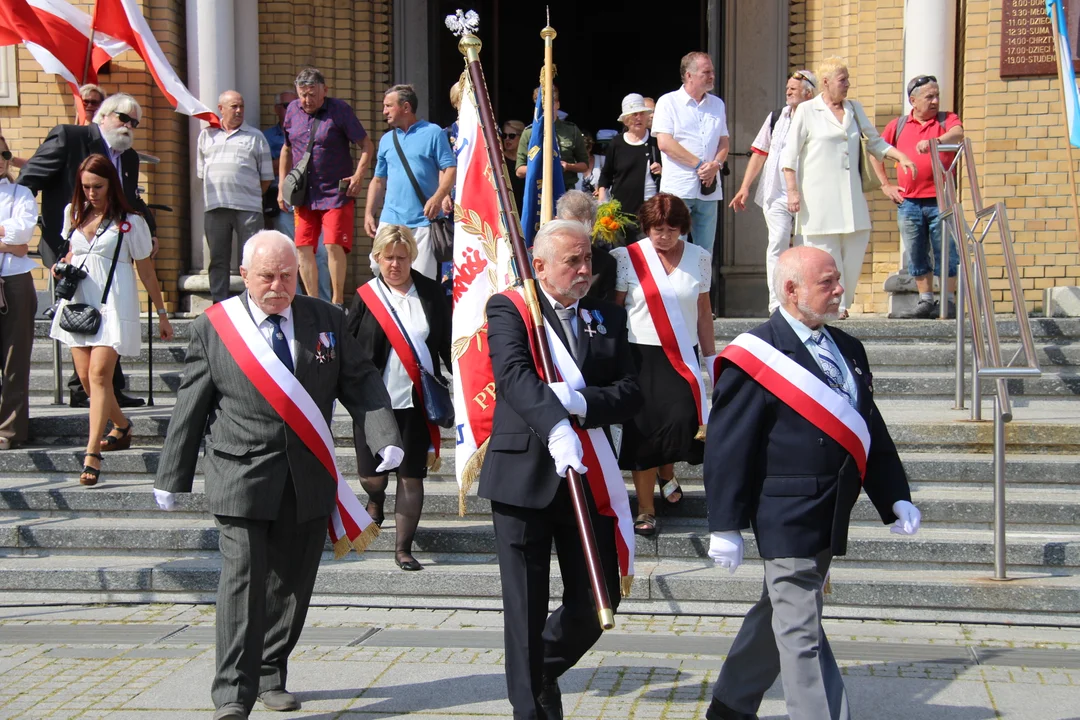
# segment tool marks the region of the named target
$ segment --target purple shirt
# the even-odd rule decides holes
[[[291,149],[291,158],[293,166],[299,163],[308,145],[311,128],[317,115],[322,119],[312,151],[305,207],[315,210],[326,210],[344,206],[354,200],[338,189],[338,182],[355,174],[356,167],[350,152],[350,143],[359,144],[368,136],[349,103],[327,96],[322,107],[313,115],[306,114],[298,99],[289,104],[282,127],[285,135],[285,146]]]

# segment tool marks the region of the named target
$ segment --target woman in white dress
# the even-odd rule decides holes
[[[152,242],[147,223],[130,206],[123,193],[115,166],[103,155],[95,154],[86,158],[79,167],[73,201],[65,210],[64,235],[70,245],[63,261],[86,272],[70,301],[60,300],[49,335],[70,347],[75,368],[90,397],[90,431],[80,484],[94,486],[99,478],[103,451],[126,449],[132,444],[131,425],[117,403],[111,380],[118,355],[137,355],[141,347],[140,305],[135,277],[136,269],[159,315],[159,335],[164,340],[172,339],[173,331],[167,317],[151,254]],[[65,306],[74,303],[83,303],[96,307],[101,315],[97,332],[93,334],[76,334],[60,328]],[[105,435],[107,421],[113,422],[113,430]],[[111,285],[107,280],[116,258]],[[108,293],[102,302],[108,284]]]

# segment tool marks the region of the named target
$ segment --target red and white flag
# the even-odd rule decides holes
[[[136,0],[97,0],[92,25],[95,32],[124,44],[134,50],[145,62],[158,87],[176,110],[180,113],[205,120],[213,127],[220,127],[220,121],[217,115],[192,95],[170,64],[143,16]],[[118,46],[114,44],[110,46],[99,45],[103,52],[109,53]]]
[[[452,347],[455,411],[457,420],[456,469],[460,495],[460,511],[464,513],[465,497],[479,475],[487,440],[491,432],[495,393],[487,340],[486,303],[491,296],[508,288],[513,280],[510,248],[498,199],[494,177],[481,127],[472,84],[466,77],[458,121],[459,132],[456,145],[457,169],[455,216]]]
[[[60,12],[52,12],[48,0],[3,0],[0,4],[0,46],[25,44],[30,53],[46,72],[59,75],[72,85],[76,92],[84,71],[85,58],[89,40],[89,15],[85,34]],[[65,5],[76,13],[80,12],[61,0],[58,4]]]

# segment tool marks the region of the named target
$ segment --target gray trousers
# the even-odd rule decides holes
[[[219,302],[228,298],[234,232],[241,247],[251,236],[263,229],[264,223],[262,211],[247,211],[224,208],[216,208],[205,213],[204,230],[207,240],[210,258],[208,269],[211,294],[214,302]]]
[[[286,484],[277,518],[271,522],[216,515],[222,563],[216,607],[216,672],[210,693],[216,709],[227,703],[241,703],[250,713],[258,696],[267,690],[286,689],[288,658],[297,643],[304,625],[327,533],[327,517],[298,524],[295,496],[291,480]]]
[[[18,443],[25,442],[28,434],[29,414],[29,383],[37,299],[32,273],[28,272],[3,278],[7,305],[6,311],[0,314],[0,360],[2,371],[0,382],[0,436]]]
[[[712,692],[715,698],[737,712],[755,714],[764,695],[780,675],[790,720],[851,720],[847,697],[841,676],[821,623],[824,580],[832,559],[831,551],[827,550],[812,558],[779,558],[764,561],[765,575],[762,596],[747,614]]]

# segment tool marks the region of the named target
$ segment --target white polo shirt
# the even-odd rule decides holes
[[[652,133],[668,133],[689,152],[706,161],[710,161],[715,158],[721,138],[729,135],[724,101],[708,92],[700,104],[681,87],[676,91],[665,94],[657,101],[653,118]],[[700,183],[694,167],[683,165],[662,152],[663,168],[660,184],[660,192],[669,193],[684,199],[722,200],[722,187],[705,197],[700,192]]]
[[[221,128],[204,128],[198,137],[196,173],[204,182],[204,201],[206,211],[222,208],[251,212],[261,212],[263,208],[261,181],[273,181],[274,175],[269,145],[261,131],[245,124],[230,132]]]

